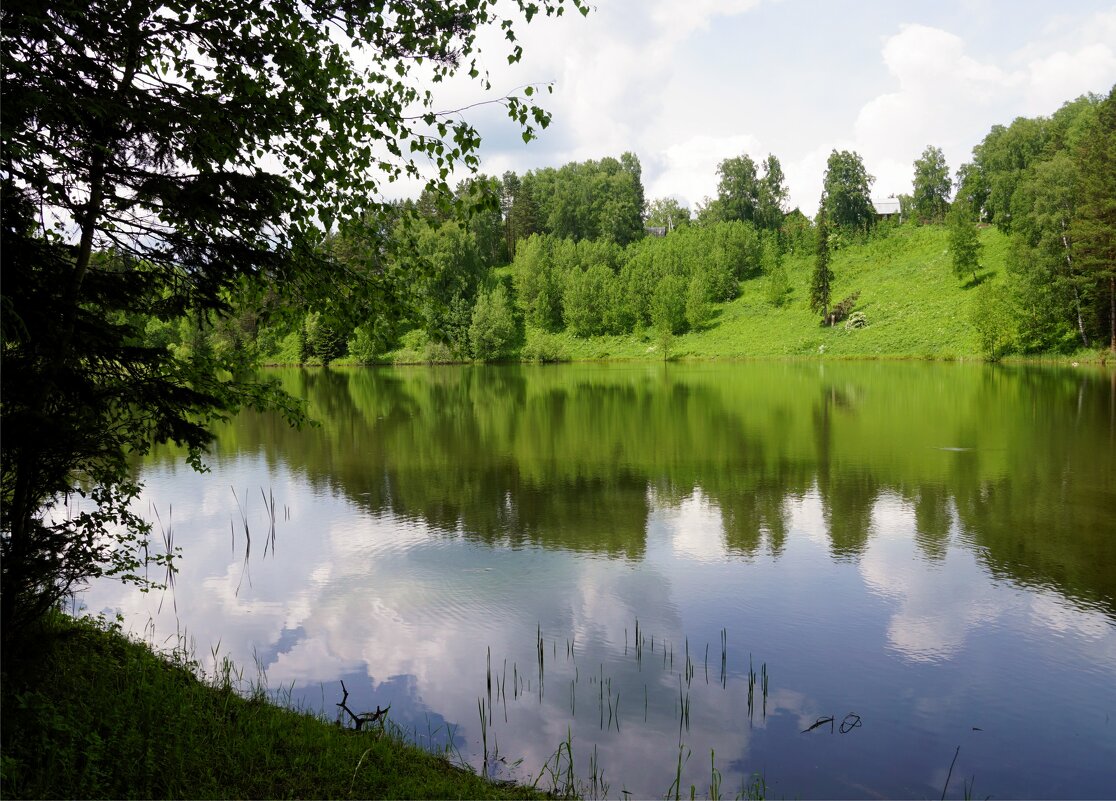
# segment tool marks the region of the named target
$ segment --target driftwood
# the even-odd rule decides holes
[[[860,716],[854,713],[849,713],[845,717],[840,726],[840,734],[846,734],[862,725]],[[826,724],[830,725],[832,734],[836,719],[832,716],[826,716],[820,717],[810,726],[800,733],[808,733]]]
[[[834,717],[832,716],[818,718],[816,722],[800,733],[807,733],[816,729],[826,724],[827,723],[831,725],[831,732],[833,727]]]
[[[383,724],[385,715],[390,709],[390,704],[385,708],[381,709],[378,704],[375,712],[354,713],[347,705],[347,699],[349,694],[342,679],[341,684],[343,691],[343,699],[335,705],[337,706],[349,715],[355,730],[360,731],[366,723],[378,723]]]
[[[860,716],[850,712],[844,719],[840,727],[840,731],[843,735],[862,725]]]

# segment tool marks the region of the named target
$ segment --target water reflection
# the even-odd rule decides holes
[[[586,367],[555,369],[525,367],[381,371],[292,371],[281,375],[286,387],[306,397],[324,427],[309,434],[290,430],[272,416],[246,416],[222,434],[219,453],[258,451],[376,513],[384,511],[489,543],[536,544],[638,559],[643,552],[648,513],[647,488],[664,504],[700,492],[721,511],[727,548],[751,555],[765,538],[776,553],[786,537],[785,501],[818,486],[834,558],[856,558],[866,549],[873,506],[884,490],[915,502],[919,522],[917,538],[928,557],[941,554],[955,518],[995,569],[1019,581],[1046,585],[1116,610],[1110,508],[1115,482],[1111,386],[1105,375],[930,365],[774,365],[738,368]]]
[[[613,790],[660,796],[674,779],[679,740],[692,754],[684,780],[707,790],[711,750],[733,794],[754,771],[764,771],[772,793],[803,796],[939,796],[954,747],[964,745],[955,776],[979,773],[981,790],[999,795],[1103,795],[1105,767],[1116,757],[1116,738],[1106,715],[1116,712],[1116,529],[1116,452],[1112,381],[1107,374],[934,365],[798,364],[465,368],[280,372],[287,389],[306,398],[322,426],[299,433],[271,415],[245,414],[219,433],[211,476],[195,476],[167,449],[141,467],[150,501],[162,511],[173,504],[176,539],[184,545],[175,616],[110,584],[88,594],[90,607],[124,609],[139,631],[150,614],[161,637],[185,629],[204,657],[217,641],[240,665],[260,664],[272,686],[289,685],[303,702],[332,713],[342,678],[361,709],[392,704],[392,717],[435,745],[450,743],[476,765],[483,759],[477,702],[492,703],[490,744],[534,774],[569,735],[581,766],[595,750]],[[254,532],[270,525],[260,491],[277,499],[275,552],[254,551],[245,574],[242,512]],[[848,733],[802,732],[822,715],[861,714],[863,726]],[[772,674],[765,709],[757,705],[753,674],[766,664]],[[491,702],[486,695],[488,658],[504,692]],[[546,660],[541,693],[536,637],[542,632]],[[652,641],[635,658],[635,621]],[[725,676],[721,678],[721,630],[727,631]]]

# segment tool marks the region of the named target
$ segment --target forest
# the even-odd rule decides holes
[[[149,343],[188,352],[203,348],[245,366],[257,363],[316,364],[527,359],[543,361],[569,359],[555,333],[581,338],[630,335],[655,343],[714,325],[715,310],[753,281],[774,310],[795,302],[808,305],[820,326],[865,324],[857,312],[858,292],[833,297],[833,257],[841,251],[878,243],[899,229],[926,226],[938,230],[949,250],[948,266],[960,288],[973,293],[969,318],[985,358],[1116,349],[1116,90],[1105,97],[1083,95],[1048,117],[1022,118],[991,130],[953,175],[940,149],[929,145],[913,165],[913,192],[899,197],[899,215],[880,215],[871,200],[874,180],[857,152],[835,151],[829,157],[816,218],[786,207],[787,189],[778,156],[770,155],[759,164],[746,154],[721,161],[716,195],[690,210],[671,198],[645,199],[639,159],[634,153],[495,177],[481,175],[462,181],[449,197],[432,192],[391,205],[387,221],[377,212],[340,227],[319,243],[324,254],[376,288],[356,304],[321,298],[281,310],[256,303],[266,287],[229,299],[235,314],[225,316],[188,314],[176,320],[151,319],[144,325]],[[991,226],[1008,238],[1006,270],[986,270],[978,232]],[[809,286],[793,287],[786,260],[809,261]],[[915,295],[932,289],[907,287]]]

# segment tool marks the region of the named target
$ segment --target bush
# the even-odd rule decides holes
[[[429,342],[426,347],[423,353],[422,361],[429,364],[450,364],[461,361],[455,355],[448,344],[440,342]]]
[[[781,307],[786,301],[791,290],[791,285],[785,268],[781,263],[772,267],[767,276],[765,291],[767,301],[776,308]]]
[[[709,321],[712,311],[708,298],[709,285],[704,273],[696,272],[690,280],[687,290],[685,312],[685,318],[691,329],[698,329]]]
[[[522,357],[526,360],[542,363],[551,363],[567,361],[569,358],[558,336],[536,329],[528,331],[526,342],[521,353]]]
[[[1012,350],[1015,337],[1010,299],[1004,286],[985,284],[978,289],[976,300],[971,309],[971,322],[977,333],[982,352],[988,361],[997,361]]]
[[[375,340],[365,325],[355,328],[347,344],[347,349],[351,358],[363,364],[373,363],[377,357],[377,350]]]
[[[401,336],[399,346],[394,353],[392,361],[397,364],[415,364],[425,362],[425,355],[429,341],[426,332],[422,329],[414,329]]]
[[[865,328],[868,324],[866,316],[864,312],[858,311],[852,313],[845,322],[845,330],[849,331],[860,328]]]

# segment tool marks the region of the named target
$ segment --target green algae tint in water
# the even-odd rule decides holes
[[[568,739],[585,792],[661,797],[673,785],[682,753],[681,793],[710,794],[711,752],[729,797],[762,773],[769,797],[940,797],[986,797],[1111,797],[1116,780],[1116,377],[1106,372],[950,365],[799,363],[426,368],[275,372],[289,391],[306,399],[320,426],[298,432],[270,415],[245,414],[220,431],[209,475],[194,475],[174,452],[161,452],[141,466],[147,496],[183,549],[173,604],[100,583],[84,597],[91,610],[121,609],[138,632],[153,618],[157,641],[184,630],[204,663],[215,643],[242,666],[261,665],[272,688],[291,688],[296,701],[333,715],[343,679],[360,711],[391,704],[391,718],[433,749],[449,748],[479,769],[548,785],[558,747]],[[244,520],[254,536],[246,562]]]

